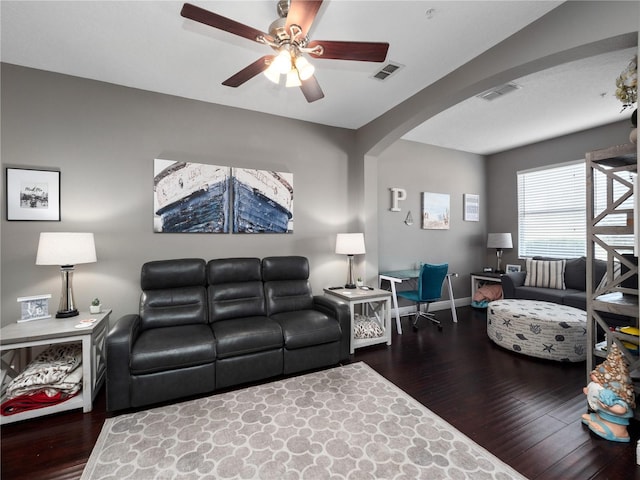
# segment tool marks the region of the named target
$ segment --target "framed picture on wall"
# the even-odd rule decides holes
[[[7,221],[61,221],[60,204],[60,171],[13,168],[6,168],[6,187]]]
[[[463,221],[479,221],[479,195],[475,194],[464,194],[464,204]]]
[[[448,194],[426,192],[422,192],[422,229],[449,229],[450,223],[450,198]]]

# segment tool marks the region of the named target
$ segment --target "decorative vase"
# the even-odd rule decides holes
[[[95,314],[97,314],[101,312],[101,305],[89,305],[90,313]]]
[[[633,127],[630,133],[629,139],[631,143],[636,144],[637,144],[637,108],[632,114],[631,118],[631,122]]]

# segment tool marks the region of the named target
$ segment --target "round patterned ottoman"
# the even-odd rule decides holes
[[[487,309],[487,333],[490,339],[500,346],[518,353],[550,360],[573,362],[580,362],[586,359],[586,343],[587,339],[586,328],[586,312],[575,308],[543,301],[515,299],[505,299],[490,302]]]

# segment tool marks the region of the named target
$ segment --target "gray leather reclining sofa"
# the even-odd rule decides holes
[[[350,317],[347,305],[324,296],[313,296],[309,283],[309,264],[305,257],[288,256],[284,257],[218,259],[209,261],[194,258],[146,262],[141,269],[141,293],[139,313],[126,315],[119,319],[107,336],[107,410],[112,411],[138,407],[204,393],[285,374],[290,374],[337,364],[349,358]]]

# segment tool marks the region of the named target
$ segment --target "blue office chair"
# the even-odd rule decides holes
[[[443,283],[448,272],[448,264],[424,264],[421,269],[418,279],[417,290],[397,291],[397,296],[417,303],[415,317],[412,327],[417,330],[417,322],[420,316],[430,319],[433,323],[437,325],[439,330],[442,330],[441,322],[435,318],[434,314],[429,312],[429,304],[441,298]],[[427,306],[425,311],[421,311],[421,306],[424,302]]]

